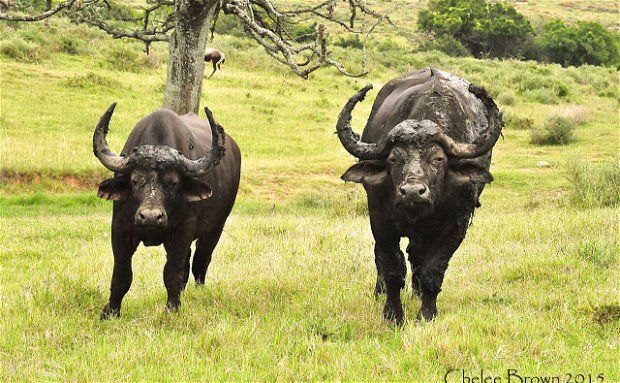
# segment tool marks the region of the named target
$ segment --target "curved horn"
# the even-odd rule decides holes
[[[127,163],[127,159],[117,155],[110,150],[106,138],[109,128],[109,123],[117,102],[113,102],[110,106],[100,119],[100,120],[95,129],[93,136],[93,153],[106,168],[112,171],[123,171],[126,167]]]
[[[336,132],[341,143],[348,152],[354,156],[362,160],[379,159],[386,157],[388,153],[385,153],[386,144],[367,143],[361,142],[359,136],[353,132],[351,125],[351,114],[356,104],[364,99],[367,92],[373,88],[372,84],[368,84],[353,96],[349,100],[340,113],[338,119],[336,127]]]
[[[503,123],[501,113],[493,100],[488,94],[484,88],[469,84],[469,91],[474,94],[477,98],[481,100],[487,111],[488,125],[488,129],[482,134],[472,143],[468,144],[455,142],[452,138],[443,133],[438,134],[437,140],[444,148],[447,154],[455,157],[464,158],[474,158],[482,155],[492,149],[501,134]]]
[[[210,151],[204,156],[197,160],[191,160],[183,156],[181,167],[183,172],[190,177],[197,177],[205,174],[212,170],[217,165],[218,165],[225,153],[224,142],[225,144],[225,134],[224,130],[215,120],[211,111],[205,106],[204,110],[210,125],[212,134],[212,141]]]

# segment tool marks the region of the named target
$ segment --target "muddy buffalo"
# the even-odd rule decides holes
[[[234,203],[239,185],[241,159],[239,148],[215,121],[210,111],[205,107],[208,123],[194,114],[179,115],[169,110],[159,110],[140,120],[131,133],[120,155],[114,154],[107,145],[106,136],[115,104],[112,104],[99,121],[93,136],[94,154],[105,167],[115,173],[113,178],[103,181],[99,186],[98,197],[114,201],[111,231],[112,248],[114,259],[110,298],[101,315],[102,319],[120,315],[121,302],[132,282],[132,257],[140,241],[146,246],[164,245],[167,255],[163,276],[168,295],[167,308],[175,312],[180,306],[180,294],[188,281],[190,268],[190,245],[197,239],[196,247],[191,268],[197,284],[203,284],[212,255]]]
[[[436,302],[449,261],[465,237],[484,185],[494,180],[489,172],[492,149],[501,133],[503,123],[500,111],[485,90],[453,75],[431,68],[427,68],[404,75],[389,82],[380,90],[361,138],[352,131],[350,122],[353,108],[373,86],[367,86],[352,97],[340,113],[337,124],[337,134],[344,148],[360,160],[341,175],[343,180],[361,183],[366,190],[372,231],[375,241],[374,253],[377,271],[376,294],[388,293],[383,315],[386,319],[400,324],[404,319],[399,291],[405,286],[406,264],[399,244],[401,237],[408,237],[409,243],[406,250],[411,264],[413,292],[423,301],[417,318],[433,320],[437,313]]]

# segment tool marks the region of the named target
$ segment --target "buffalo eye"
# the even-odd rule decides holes
[[[135,179],[131,179],[131,183],[132,189],[137,190],[138,190],[142,187],[143,183],[142,180]]]
[[[389,156],[388,161],[391,164],[395,164],[397,161],[398,160],[394,157],[390,157]]]
[[[442,163],[444,160],[444,158],[442,157],[436,157],[433,161],[436,163]]]

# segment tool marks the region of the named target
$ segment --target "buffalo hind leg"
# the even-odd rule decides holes
[[[420,277],[421,270],[423,263],[423,258],[421,258],[421,252],[414,250],[414,246],[410,243],[407,247],[408,259],[411,265],[412,275],[412,289],[414,296],[421,298],[422,294],[421,290]]]
[[[121,235],[112,230],[112,246],[114,258],[113,274],[112,275],[109,300],[103,309],[99,319],[104,320],[114,317],[120,317],[121,311],[121,304],[124,297],[130,288],[133,276],[132,267],[132,257],[137,247],[133,242],[132,235]]]
[[[203,285],[205,282],[207,270],[212,259],[212,254],[219,240],[223,230],[223,225],[220,225],[211,231],[200,236],[198,239],[192,265],[192,272],[196,281],[197,285]]]
[[[186,260],[184,265],[183,276],[182,291],[185,290],[187,284],[189,279],[190,269],[191,247],[189,250],[188,248]]]

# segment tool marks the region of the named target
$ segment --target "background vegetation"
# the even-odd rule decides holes
[[[370,76],[363,79],[344,78],[331,70],[321,70],[305,82],[270,60],[255,44],[235,33],[217,35],[212,44],[228,54],[221,78],[205,81],[203,100],[242,149],[244,159],[240,197],[216,250],[205,288],[188,287],[178,316],[164,311],[165,293],[161,276],[164,260],[163,248],[140,248],[134,259],[135,281],[123,305],[123,318],[101,323],[97,317],[107,297],[112,261],[109,234],[111,204],[95,197],[96,184],[109,175],[92,154],[92,130],[110,102],[118,101],[109,136],[110,145],[119,151],[134,123],[161,105],[165,81],[166,45],[155,45],[146,57],[140,44],[110,39],[102,33],[55,18],[48,24],[0,24],[1,45],[0,138],[0,381],[25,380],[387,380],[439,381],[450,368],[505,374],[508,367],[530,375],[604,374],[606,381],[619,381],[620,314],[618,216],[620,179],[618,102],[618,72],[613,68],[588,65],[569,67],[508,59],[502,61],[450,56],[436,51],[415,52],[424,38],[415,32],[417,13],[426,3],[408,2],[393,14],[400,30],[384,25],[369,43]],[[342,183],[338,177],[355,160],[341,148],[333,133],[337,114],[347,98],[369,81],[379,87],[397,74],[432,65],[489,88],[506,116],[507,126],[495,149],[492,170],[495,180],[486,190],[466,240],[452,260],[439,301],[439,319],[428,325],[413,321],[419,305],[408,287],[403,293],[408,321],[400,330],[381,321],[382,302],[371,297],[374,278],[373,245],[361,187]],[[572,26],[576,14],[605,24],[607,2],[517,2],[514,6],[531,20],[556,15]],[[560,118],[569,121],[571,138],[561,145],[531,144],[532,132]],[[361,132],[376,91],[355,112],[353,124]],[[334,54],[359,59],[362,50],[352,46],[334,48]],[[404,2],[386,1],[374,4],[387,11]],[[351,39],[331,32],[334,41]]]

